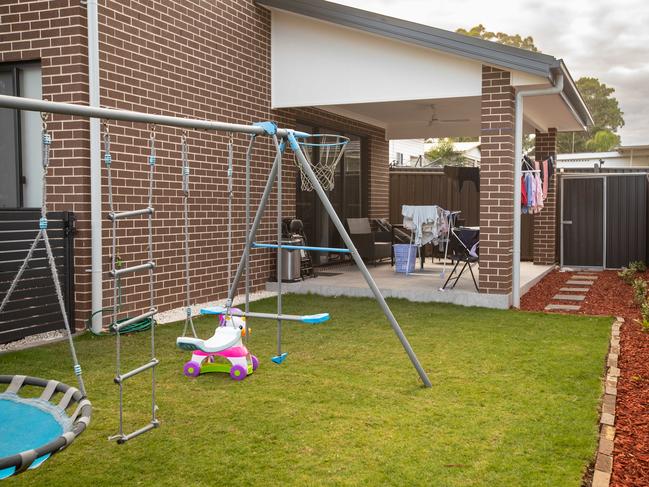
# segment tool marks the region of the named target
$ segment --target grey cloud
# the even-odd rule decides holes
[[[537,45],[544,52],[564,59],[574,77],[593,76],[616,89],[615,94],[625,114],[626,125],[620,132],[624,144],[649,143],[649,71],[649,4],[644,0],[623,0],[612,2],[605,0],[547,0],[543,2],[494,0],[441,1],[419,0],[335,0],[340,3],[450,30],[460,27],[468,28],[481,22],[490,30],[533,36]]]

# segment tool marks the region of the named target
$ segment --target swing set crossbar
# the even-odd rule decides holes
[[[252,245],[253,248],[261,248],[276,249],[280,248],[287,250],[301,250],[321,252],[342,253],[351,253],[350,249],[344,248],[321,247],[309,246],[305,246],[286,244],[278,245],[280,244],[265,243],[261,243],[253,242]]]
[[[330,317],[329,313],[322,313],[310,315],[301,315],[279,314],[255,312],[244,312],[233,309],[230,309],[229,316],[246,317],[268,319],[277,319],[313,324],[322,323],[328,321]],[[227,314],[227,307],[218,307],[204,308],[199,311],[203,315],[223,315]]]

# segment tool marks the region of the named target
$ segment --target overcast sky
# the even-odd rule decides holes
[[[533,1],[475,0],[444,1],[422,0],[332,0],[339,3],[452,31],[459,27],[469,28],[482,22],[488,30],[533,37],[537,47],[543,52],[563,59],[575,80],[583,76],[593,76],[616,90],[613,96],[617,98],[624,113],[625,125],[619,132],[625,145],[649,144],[649,2],[645,0],[556,0]]]

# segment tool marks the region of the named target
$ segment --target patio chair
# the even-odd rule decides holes
[[[475,227],[457,227],[450,230],[448,254],[451,261],[456,263],[453,268],[441,290],[445,290],[451,281],[453,281],[451,288],[453,290],[467,267],[471,274],[476,291],[480,291],[473,270],[473,266],[477,264],[479,260],[479,228]],[[461,270],[457,272],[458,266],[463,263]]]
[[[375,263],[383,259],[391,258],[392,244],[392,237],[391,232],[383,231],[372,232],[369,218],[347,218],[347,224],[350,236],[362,259],[367,262]]]

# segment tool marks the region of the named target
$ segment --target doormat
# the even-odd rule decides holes
[[[343,274],[344,273],[338,272],[332,272],[320,271],[316,271],[317,276],[331,277],[336,276]]]

